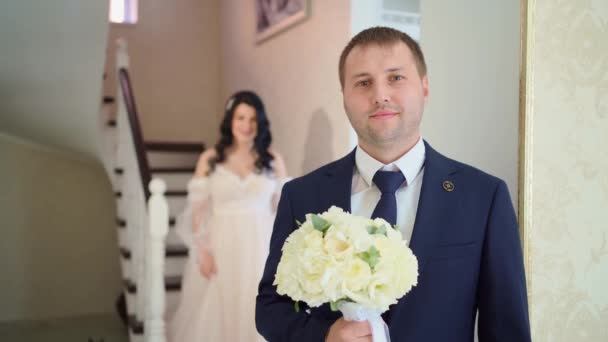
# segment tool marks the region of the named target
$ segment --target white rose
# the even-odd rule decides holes
[[[365,218],[359,217],[354,217],[350,221],[349,230],[349,234],[356,251],[358,253],[366,251],[372,246],[373,240],[372,236],[368,233],[367,228],[373,222],[370,220]]]
[[[322,248],[323,244],[323,236],[321,232],[313,229],[305,235],[304,234],[303,240],[304,248],[309,248],[318,249]]]
[[[343,266],[343,263],[331,258],[332,261],[328,263],[324,274],[321,280],[321,285],[323,289],[323,292],[328,301],[336,301],[343,298],[344,295],[341,289],[341,284],[343,280],[342,270]]]
[[[345,265],[344,276],[344,286],[351,291],[359,291],[367,288],[370,282],[372,273],[371,274],[371,269],[368,264],[359,258],[354,257]]]
[[[372,276],[368,290],[369,291],[370,305],[374,308],[378,309],[383,312],[387,310],[390,305],[397,303],[397,297],[393,294],[395,293],[392,282],[390,284],[390,278],[385,276],[387,274],[377,273]]]
[[[404,241],[393,240],[383,236],[376,236],[374,242],[375,247],[380,251],[381,256],[378,263],[375,268],[374,275],[375,286],[374,290],[377,298],[381,301],[388,301],[388,299],[382,299],[382,297],[390,297],[394,298],[393,303],[407,293],[411,288],[417,284],[418,270],[417,260],[409,248],[406,247]]]
[[[328,254],[334,258],[339,259],[343,259],[353,254],[354,248],[350,240],[347,236],[344,231],[337,226],[332,225],[327,231],[324,238],[324,246],[325,250]]]

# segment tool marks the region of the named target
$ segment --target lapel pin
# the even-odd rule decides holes
[[[445,180],[442,184],[444,190],[448,192],[453,192],[455,187],[453,182],[448,180]]]

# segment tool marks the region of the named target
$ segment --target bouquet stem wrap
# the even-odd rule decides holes
[[[374,342],[390,342],[390,338],[388,328],[386,324],[381,317],[381,313],[376,310],[366,308],[360,304],[352,302],[343,302],[338,305],[338,309],[342,312],[344,319],[348,321],[369,321],[372,331],[372,338]]]

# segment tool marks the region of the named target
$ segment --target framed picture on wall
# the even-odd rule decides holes
[[[304,20],[308,17],[310,9],[309,0],[255,0],[256,8],[256,43],[260,43],[266,40]]]

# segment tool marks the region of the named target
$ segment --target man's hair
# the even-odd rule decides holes
[[[423,53],[419,45],[415,40],[405,33],[398,30],[387,27],[382,27],[373,27],[362,31],[353,37],[342,51],[339,62],[339,76],[342,89],[344,86],[345,80],[344,69],[345,61],[352,49],[358,46],[366,46],[374,44],[382,46],[390,46],[396,43],[401,42],[405,43],[408,47],[413,55],[418,73],[422,77],[427,74],[427,69]]]

